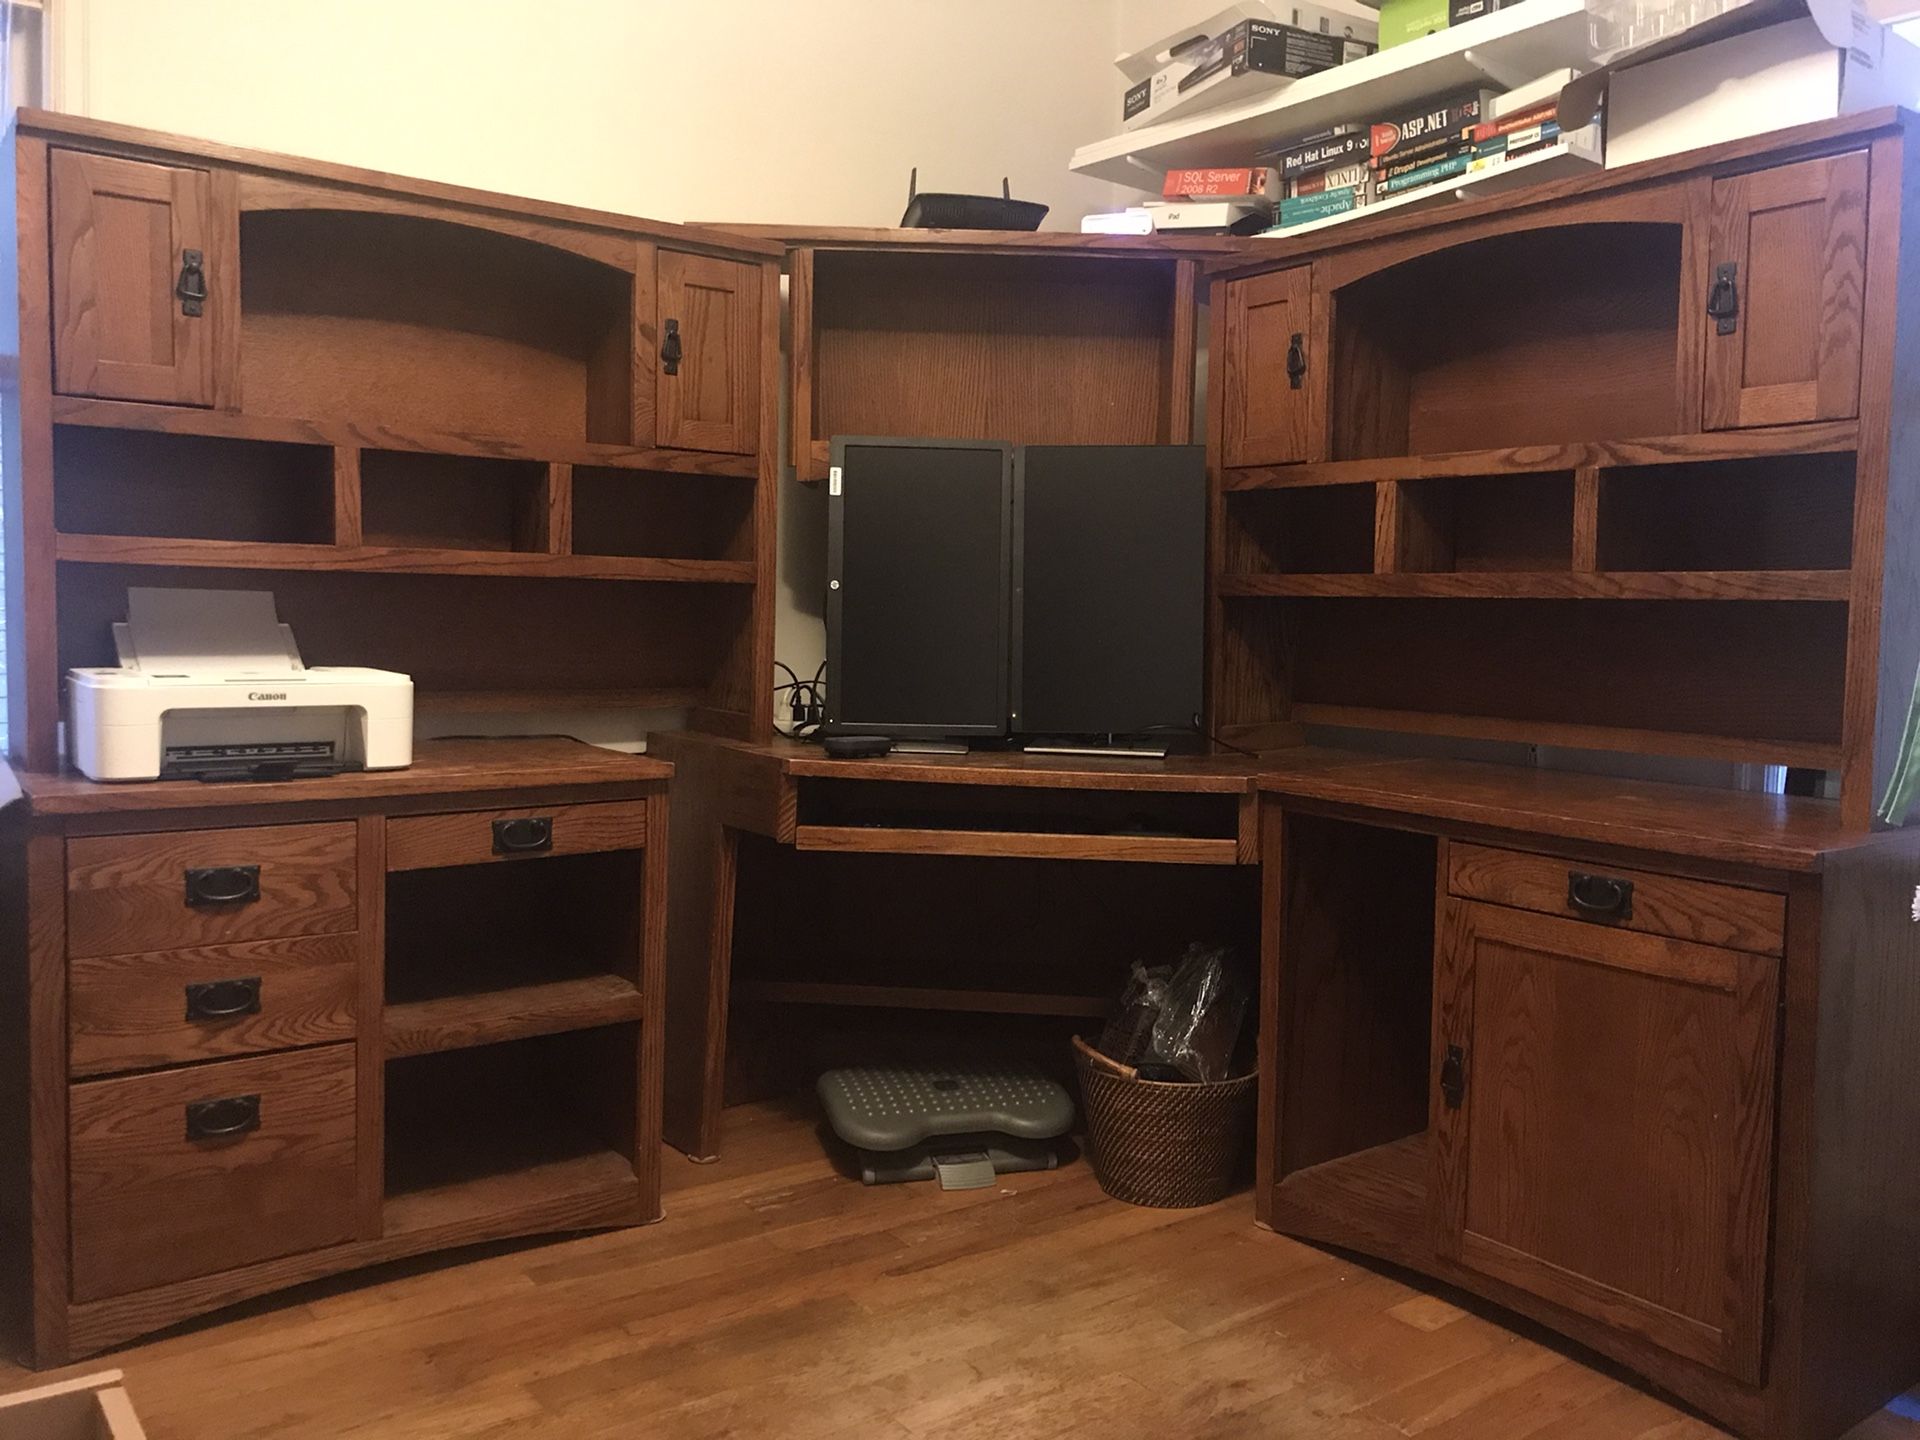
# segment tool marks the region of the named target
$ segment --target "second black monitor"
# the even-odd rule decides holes
[[[1198,446],[1025,446],[1016,452],[1014,491],[1014,588],[1011,669],[1012,734],[1035,738],[1162,736],[1196,733],[1202,708],[1206,489],[1204,450]]]

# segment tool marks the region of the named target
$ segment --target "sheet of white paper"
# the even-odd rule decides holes
[[[149,675],[214,670],[236,675],[288,675],[297,669],[278,621],[272,592],[185,589],[129,588],[128,595],[129,625],[142,670]]]

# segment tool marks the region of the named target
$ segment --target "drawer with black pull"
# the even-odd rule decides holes
[[[1766,955],[1781,955],[1784,941],[1785,896],[1772,892],[1600,864],[1455,842],[1448,846],[1448,887],[1452,895],[1646,933]]]
[[[69,1072],[78,1077],[230,1057],[355,1038],[359,938],[348,934],[289,937],[148,953],[82,957],[69,962]]]
[[[353,1239],[356,1183],[354,1046],[338,1045],[75,1084],[68,1091],[72,1297],[81,1301],[119,1295]]]
[[[351,822],[77,838],[67,844],[68,953],[76,958],[221,944],[285,936],[345,933],[356,929],[356,828]]]
[[[386,829],[388,871],[401,871],[644,848],[647,837],[647,801],[612,801],[531,809],[443,814],[389,819]]]

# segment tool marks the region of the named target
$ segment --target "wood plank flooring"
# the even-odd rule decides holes
[[[1721,1433],[1587,1360],[1345,1259],[1255,1229],[1245,1195],[1203,1211],[1147,1211],[1105,1199],[1083,1161],[1051,1175],[1006,1177],[997,1190],[947,1195],[926,1184],[865,1189],[824,1161],[810,1113],[796,1104],[730,1111],[724,1160],[700,1168],[669,1152],[667,1221],[651,1228],[491,1250],[465,1263],[416,1262],[313,1286],[215,1318],[61,1374],[118,1366],[153,1440],[643,1436],[650,1440],[978,1437],[1222,1440],[1235,1436],[1343,1440],[1706,1440]],[[1920,1423],[1883,1411],[1852,1440],[1920,1440]],[[0,1365],[0,1391],[48,1379]]]

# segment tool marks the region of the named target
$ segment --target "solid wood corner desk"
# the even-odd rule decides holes
[[[409,769],[267,783],[97,785],[76,777],[25,773],[0,851],[0,1016],[19,1022],[0,1046],[0,1274],[30,1279],[34,1363],[50,1366],[237,1300],[361,1265],[501,1237],[657,1220],[668,765],[567,741],[424,742]]]

